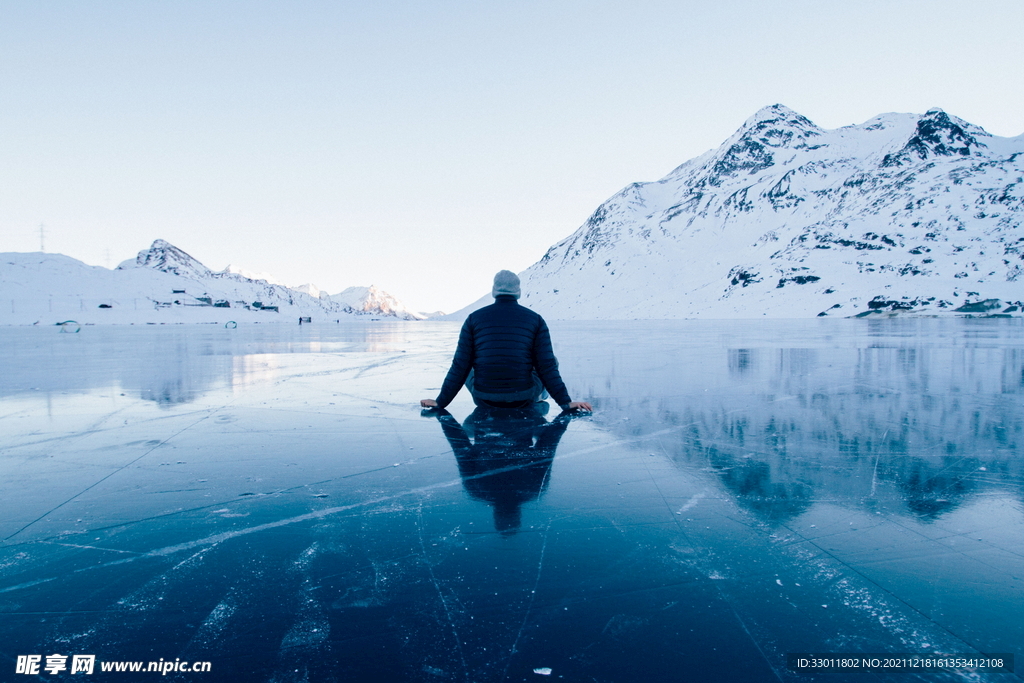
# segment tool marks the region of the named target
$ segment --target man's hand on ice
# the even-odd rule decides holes
[[[438,405],[436,401],[432,399],[422,399],[420,402],[421,407],[426,408],[436,408]]]
[[[572,402],[567,405],[567,410],[572,411],[579,410],[587,412],[593,412],[592,405],[588,402]]]

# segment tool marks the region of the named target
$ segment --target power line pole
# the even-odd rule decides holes
[[[38,230],[39,230],[40,246],[40,251],[45,252],[44,240],[45,234],[45,227],[43,223],[40,223]]]

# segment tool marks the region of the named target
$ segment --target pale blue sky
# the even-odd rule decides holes
[[[922,112],[935,105],[1004,137],[1024,134],[1024,3],[1017,1],[715,2],[600,1],[289,2],[0,0],[0,251],[37,251],[39,223],[46,225],[46,248],[98,265],[117,264],[160,237],[168,240],[217,270],[231,263],[275,275],[290,284],[313,283],[333,293],[351,285],[377,284],[420,310],[455,310],[488,290],[491,276],[499,269],[523,270],[580,225],[601,202],[630,182],[658,179],[680,163],[719,144],[761,106],[781,102],[829,129],[891,111]]]

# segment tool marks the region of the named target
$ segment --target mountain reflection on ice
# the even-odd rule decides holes
[[[569,374],[602,379],[591,384],[591,396],[605,395],[597,421],[617,433],[636,436],[668,426],[681,427],[658,443],[661,450],[681,465],[708,466],[741,505],[768,523],[783,523],[803,513],[815,501],[909,513],[924,521],[933,520],[989,491],[1003,490],[1024,501],[1024,331],[1018,323],[988,320],[893,320],[862,322],[782,321],[759,325],[763,331],[752,339],[743,323],[653,325],[616,331],[615,343],[582,330]],[[752,340],[762,346],[744,348]]]
[[[573,398],[595,402],[594,416],[477,412],[464,391],[446,411],[421,413],[417,400],[436,394],[451,358],[459,325],[432,322],[286,326],[84,327],[79,335],[38,328],[1,328],[0,440],[0,670],[11,678],[20,655],[95,654],[98,661],[210,661],[209,674],[170,673],[173,681],[524,681],[550,668],[552,678],[609,682],[703,680],[727,681],[1006,680],[1005,673],[794,673],[786,667],[787,652],[1013,653],[1024,638],[1024,466],[1024,331],[1019,320],[824,320],[551,323],[555,349]],[[122,680],[125,675],[97,672],[96,680]]]
[[[275,358],[283,354],[390,353],[416,330],[404,329],[401,324],[353,324],[334,326],[252,325],[230,330],[217,325],[131,326],[84,326],[78,334],[54,334],[56,328],[8,328],[3,335],[8,366],[0,377],[0,398],[30,391],[83,393],[112,387],[163,405],[186,403],[217,387],[246,385],[272,379],[276,371]]]

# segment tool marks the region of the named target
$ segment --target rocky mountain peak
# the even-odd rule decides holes
[[[898,153],[885,155],[882,163],[883,167],[906,165],[912,161],[923,160],[933,157],[970,156],[986,145],[978,141],[976,133],[987,135],[982,129],[950,116],[940,108],[932,108],[919,118],[913,135]]]
[[[196,259],[163,239],[155,239],[149,249],[141,250],[134,261],[128,260],[119,265],[117,269],[124,269],[132,267],[145,267],[164,272],[186,277],[209,277],[213,275],[212,271]]]
[[[813,148],[815,138],[820,137],[823,131],[807,118],[781,104],[775,104],[761,109],[748,119],[726,143],[721,153],[717,154],[709,166],[705,182],[709,186],[719,186],[727,179],[735,176],[755,174],[775,165],[775,151],[784,148],[794,149]]]
[[[757,134],[769,129],[786,129],[800,131],[810,131],[818,134],[821,129],[808,119],[800,114],[782,104],[775,104],[762,108],[744,122],[740,129],[740,132]]]

